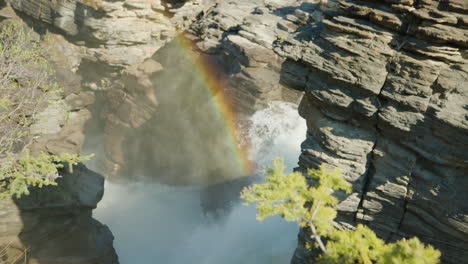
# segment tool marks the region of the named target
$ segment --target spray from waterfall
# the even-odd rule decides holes
[[[199,186],[173,186],[156,183],[107,184],[104,198],[95,212],[95,217],[110,227],[115,237],[115,245],[121,264],[146,263],[158,262],[176,264],[189,263],[212,264],[222,263],[227,264],[281,264],[289,262],[296,245],[297,226],[293,223],[288,223],[278,218],[273,218],[261,223],[255,220],[255,208],[251,206],[244,206],[239,199],[239,190],[235,180],[221,185],[215,192],[210,192],[209,199],[223,204],[214,206],[224,206],[229,210],[221,210],[221,217],[213,218],[213,212],[220,208],[213,208],[208,213],[201,203],[200,197],[206,196],[207,189]],[[299,116],[295,105],[282,102],[272,102],[269,107],[256,113],[248,119],[249,127],[244,127],[251,143],[250,158],[255,159],[257,167],[257,174],[261,172],[261,168],[270,164],[273,157],[284,157],[289,170],[295,166],[300,152],[300,144],[304,139],[306,130],[304,122]],[[254,179],[261,180],[261,176]]]
[[[210,61],[194,52],[191,50],[195,45],[183,35],[178,35],[174,44],[184,55],[191,64],[193,71],[193,81],[201,83],[204,90],[210,94],[211,100],[212,110],[219,115],[218,117],[223,121],[224,125],[219,132],[226,135],[226,140],[230,143],[231,149],[235,153],[235,157],[244,175],[249,175],[252,171],[252,163],[248,156],[248,151],[245,144],[239,144],[238,141],[237,122],[236,115],[233,113],[230,101],[225,93],[226,88],[222,79],[218,78],[216,72],[219,71]]]

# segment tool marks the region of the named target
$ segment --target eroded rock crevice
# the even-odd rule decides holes
[[[465,44],[450,34],[433,38],[430,31],[449,26],[466,40],[466,29],[457,27],[464,14],[448,13],[434,2],[424,1],[408,4],[365,3],[358,1],[338,1],[332,8],[336,13],[324,17],[316,39],[306,44],[290,41],[282,48],[291,59],[306,62],[307,68],[313,68],[312,85],[305,85],[307,106],[302,109],[310,130],[325,129],[322,116],[350,126],[344,137],[352,138],[351,131],[358,128],[371,133],[375,138],[362,155],[371,153],[367,160],[372,164],[353,177],[372,175],[365,191],[359,194],[354,201],[357,222],[364,221],[382,237],[391,240],[416,235],[439,248],[445,253],[444,262],[455,263],[468,253],[463,248],[467,235],[463,228],[454,233],[447,223],[452,221],[445,204],[446,195],[450,197],[460,210],[467,211],[463,204],[464,195],[461,186],[467,182],[458,175],[457,170],[466,167],[458,162],[467,158],[465,154],[460,156],[455,146],[466,148],[466,135],[456,138],[436,131],[440,128],[442,105],[456,108],[453,118],[459,120],[456,131],[466,130],[466,122],[461,120],[466,115],[466,98],[462,99],[465,103],[449,102],[449,97],[441,96],[439,82],[444,80],[448,68],[466,68]],[[300,159],[300,166],[314,167],[320,162],[346,168],[350,157],[336,156],[352,145],[342,145],[332,148],[323,146],[334,144],[335,138],[309,137],[306,141],[307,147]],[[447,87],[456,87],[458,96],[466,95],[466,73],[451,71],[453,82]],[[339,207],[343,216],[349,215],[350,200],[345,200]],[[325,50],[329,52],[350,52],[352,56],[331,57]],[[387,76],[380,79],[381,86],[372,86],[378,76],[384,76],[385,68],[389,69]],[[456,181],[447,181],[447,173],[455,173]],[[361,181],[354,181],[355,189],[362,190]],[[363,62],[354,64],[355,56],[360,56]],[[438,170],[430,173],[425,166]],[[437,191],[448,187],[451,192]],[[451,131],[453,122],[448,121],[452,124],[445,128]],[[348,178],[352,170],[345,169]],[[337,127],[337,123],[329,122],[330,126]],[[352,78],[364,73],[363,78]],[[307,254],[298,250],[298,256]],[[363,65],[375,65],[364,69]],[[458,220],[455,229],[460,227]],[[322,63],[322,57],[328,58]],[[456,182],[456,186],[447,187]],[[438,18],[431,18],[435,13]]]

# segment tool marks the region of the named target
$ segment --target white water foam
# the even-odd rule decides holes
[[[289,262],[296,246],[297,224],[289,223],[278,217],[268,219],[261,223],[255,219],[255,206],[245,206],[238,200],[220,215],[212,217],[201,204],[201,198],[206,190],[200,187],[190,187],[170,186],[154,183],[135,183],[123,185],[108,183],[103,201],[99,205],[94,214],[97,219],[109,226],[115,237],[114,244],[121,264],[144,264],[157,263],[180,264],[184,263],[203,264],[285,264]],[[272,157],[283,157],[290,172],[295,165],[300,152],[300,145],[306,134],[305,122],[297,115],[297,106],[282,102],[273,102],[269,107],[254,114],[250,119],[251,126],[247,132],[251,146],[250,157],[255,160],[259,168],[270,165]],[[238,197],[238,189],[230,190],[228,184],[220,193],[235,192],[233,197]],[[227,199],[215,194],[212,199]]]
[[[256,112],[250,119],[250,126],[248,129],[248,135],[251,147],[249,155],[251,160],[255,161],[258,167],[270,166],[273,159],[279,157],[284,159],[287,168],[291,169],[296,166],[300,151],[300,144],[305,139],[306,127],[306,123],[298,114],[297,105],[290,103],[276,101],[278,102],[271,102],[267,108]]]

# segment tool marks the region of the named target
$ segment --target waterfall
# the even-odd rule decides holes
[[[115,237],[114,244],[122,264],[155,263],[180,264],[184,263],[207,264],[273,264],[288,263],[296,246],[296,238],[298,227],[293,223],[288,223],[278,217],[268,219],[261,223],[255,219],[255,206],[244,206],[238,197],[242,187],[254,181],[261,181],[262,168],[271,164],[271,159],[275,157],[283,157],[289,171],[293,170],[300,152],[300,144],[304,139],[306,130],[305,123],[297,113],[297,108],[294,104],[282,102],[272,102],[267,108],[257,112],[249,118],[247,124],[244,128],[251,147],[249,155],[257,165],[257,176],[246,181],[242,179],[210,187],[192,186],[171,186],[153,182],[137,182],[126,184],[107,183],[105,197],[93,214],[96,218],[109,226]]]

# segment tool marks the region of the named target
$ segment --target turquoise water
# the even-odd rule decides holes
[[[256,162],[258,168],[255,176],[229,181],[212,187],[190,186],[170,186],[156,181],[157,177],[147,177],[152,180],[127,184],[107,183],[104,198],[94,212],[94,217],[109,226],[115,237],[114,244],[121,264],[156,263],[179,264],[186,263],[201,264],[272,264],[289,263],[296,246],[297,224],[286,222],[278,217],[265,220],[262,224],[255,219],[256,212],[254,206],[244,206],[238,197],[241,189],[249,183],[262,181],[262,168],[269,165],[273,157],[284,157],[289,170],[293,170],[300,152],[300,144],[305,136],[305,122],[298,117],[296,106],[286,103],[273,103],[268,109],[258,112],[250,118],[249,127],[245,128],[251,144],[250,158]]]

